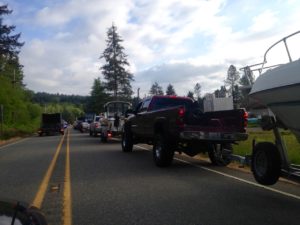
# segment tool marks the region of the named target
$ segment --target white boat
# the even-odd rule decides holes
[[[286,39],[296,34],[300,34],[300,30],[284,38],[277,42],[269,48],[265,54],[264,61],[260,70],[261,71],[267,68],[263,66],[267,63],[266,57],[269,50],[279,43],[284,42],[290,62],[274,66],[268,67],[268,70],[260,75],[256,80],[253,85],[249,95],[250,99],[256,103],[264,105],[268,107],[284,125],[294,133],[300,142],[300,59],[293,61],[291,58],[287,44]]]

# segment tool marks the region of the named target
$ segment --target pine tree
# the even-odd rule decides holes
[[[3,57],[7,59],[12,59],[17,58],[18,54],[19,54],[19,50],[23,45],[25,43],[20,43],[19,40],[21,34],[20,33],[16,34],[10,34],[15,30],[15,26],[11,25],[12,26],[4,25],[3,22],[3,15],[7,15],[12,13],[12,10],[9,10],[7,5],[3,5],[1,6],[0,7],[0,53],[1,57]]]
[[[254,81],[254,77],[253,73],[249,67],[248,66],[244,68],[243,69],[244,72],[242,77],[240,78],[239,83],[241,85],[245,87],[249,86],[249,89],[251,89],[252,84],[253,86]]]
[[[12,10],[9,10],[7,5],[2,5],[0,8],[0,74],[11,79],[13,83],[19,82],[21,85],[23,80],[23,75],[22,66],[19,62],[18,56],[20,49],[24,44],[18,41],[21,35],[20,33],[16,34],[11,34],[15,31],[15,26],[11,25],[9,26],[3,23],[3,15],[7,15],[12,13]]]
[[[196,95],[196,99],[198,102],[201,97],[201,85],[198,83],[197,82],[194,88],[194,94]]]
[[[105,81],[106,79],[105,86],[106,90],[112,95],[115,100],[119,99],[120,100],[130,100],[133,93],[131,85],[131,81],[133,81],[133,75],[125,68],[129,66],[129,64],[127,60],[127,56],[124,52],[124,48],[121,44],[123,41],[120,36],[117,32],[117,27],[113,25],[107,30],[107,37],[106,44],[107,42],[107,47],[99,58],[104,58],[105,64],[101,67],[102,73],[104,76]]]
[[[238,81],[239,81],[240,77],[239,73],[234,65],[230,65],[230,67],[228,69],[227,73],[227,77],[225,81],[225,84],[228,84],[230,88],[229,90],[232,97],[234,94],[234,88],[235,90],[234,86],[237,85]]]
[[[192,91],[188,91],[187,96],[188,97],[192,99],[194,99],[194,93]]]
[[[104,105],[108,100],[108,96],[105,92],[105,88],[101,82],[100,78],[95,78],[94,81],[91,92],[91,96],[89,102],[89,107],[88,107],[92,112],[99,113],[103,111],[103,107]]]
[[[214,93],[216,98],[225,98],[226,96],[227,91],[225,86],[221,86],[220,89],[215,90],[215,92]]]
[[[242,77],[240,78],[239,83],[241,86],[240,96],[241,102],[241,107],[248,108],[249,100],[248,96],[252,86],[254,82],[254,77],[253,73],[249,67],[245,67],[243,71],[244,71],[244,73]]]
[[[230,65],[230,66],[227,72],[227,77],[225,81],[225,84],[228,84],[230,88],[229,87],[229,92],[233,98],[233,100],[234,108],[238,108],[239,99],[240,93],[239,95],[239,90],[237,85],[240,78],[240,77],[239,73],[234,65]]]
[[[164,93],[162,88],[156,81],[154,84],[153,83],[149,92],[150,95],[164,95]]]
[[[169,84],[167,87],[166,91],[166,95],[176,95],[175,89],[174,88],[172,84]]]

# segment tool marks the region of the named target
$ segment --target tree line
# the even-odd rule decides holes
[[[39,105],[31,102],[31,93],[25,86],[23,82],[23,67],[19,61],[19,56],[20,50],[24,43],[20,41],[21,33],[15,33],[16,26],[4,24],[3,18],[13,12],[9,10],[7,5],[1,5],[0,8],[0,133],[2,138],[13,136],[20,133],[22,134],[33,131],[35,129],[39,119],[40,109]]]
[[[23,68],[19,61],[19,54],[22,47],[25,43],[20,41],[21,33],[15,33],[16,26],[12,25],[8,25],[4,23],[5,16],[9,16],[13,11],[8,8],[8,5],[0,5],[0,139],[5,139],[15,136],[24,135],[35,132],[40,125],[41,115],[44,112],[50,113],[55,112],[61,112],[66,120],[70,121],[74,120],[76,116],[83,114],[83,109],[82,105],[86,98],[87,97],[60,95],[53,95],[45,93],[35,93],[27,88],[26,87],[23,81],[24,77]]]

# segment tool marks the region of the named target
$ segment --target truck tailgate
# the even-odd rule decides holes
[[[235,110],[229,110],[213,112],[208,112],[196,115],[191,113],[187,113],[185,126],[180,134],[181,138],[188,139],[214,140],[226,140],[237,141],[246,140],[248,136],[246,133],[247,117],[247,113],[242,109]]]

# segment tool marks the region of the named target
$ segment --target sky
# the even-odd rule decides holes
[[[135,96],[139,87],[141,97],[147,95],[152,84],[157,81],[165,91],[168,84],[172,84],[178,95],[187,95],[188,91],[192,91],[197,82],[201,84],[203,94],[212,92],[224,84],[228,68],[232,64],[238,68],[263,61],[263,56],[268,47],[285,36],[300,30],[300,1],[292,0],[119,0],[108,1],[104,0],[0,0],[0,4],[7,4],[14,12],[5,18],[4,23],[16,25],[16,33],[21,32],[21,41],[25,42],[19,55],[21,64],[24,65],[24,81],[27,87],[36,92],[42,92],[68,94],[89,95],[94,79],[98,77],[103,78],[99,69],[104,62],[100,57],[106,47],[107,29],[113,25],[117,26],[117,31],[124,41],[122,42],[130,64],[129,71],[133,73],[135,81],[131,83]],[[275,52],[275,57],[286,61],[286,56],[279,52]]]

